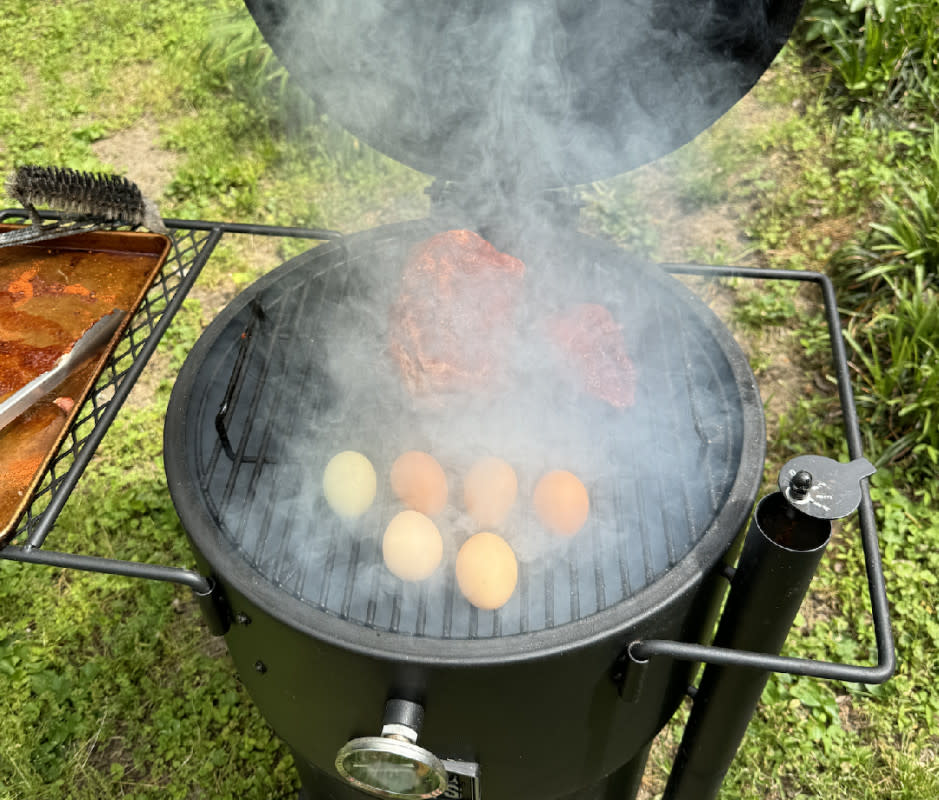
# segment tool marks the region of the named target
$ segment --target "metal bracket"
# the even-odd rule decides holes
[[[230,627],[230,619],[215,581],[189,569],[100,557],[60,552],[12,545],[0,551],[0,557],[12,561],[105,574],[175,583],[190,587],[206,619],[211,633],[222,636]]]
[[[628,646],[617,656],[610,670],[610,677],[617,689],[618,694],[623,701],[628,703],[635,702],[640,696],[646,672],[647,661],[637,661],[630,653],[630,648],[635,642]]]
[[[441,796],[447,800],[482,800],[480,784],[480,766],[476,763],[446,759],[441,759],[448,776],[447,788]]]

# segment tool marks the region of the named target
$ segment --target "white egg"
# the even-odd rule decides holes
[[[354,519],[367,511],[375,499],[377,486],[376,472],[370,461],[363,454],[353,451],[343,451],[332,458],[326,466],[323,477],[323,492],[328,504],[337,515],[349,519]]]

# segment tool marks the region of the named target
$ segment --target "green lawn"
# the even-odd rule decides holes
[[[897,642],[899,672],[886,686],[870,687],[782,677],[772,679],[722,794],[725,798],[939,798],[939,731],[937,579],[939,572],[939,518],[934,480],[939,443],[939,323],[935,294],[939,260],[939,134],[934,121],[939,93],[931,64],[939,1],[895,12],[896,29],[875,9],[851,14],[845,4],[819,0],[808,5],[813,19],[750,98],[700,139],[651,168],[586,189],[585,228],[657,259],[691,259],[828,270],[836,280],[848,330],[868,456],[881,467],[873,482]],[[245,12],[237,2],[79,0],[45,3],[6,0],[0,22],[0,172],[26,162],[115,170],[152,181],[165,216],[322,226],[351,231],[426,213],[425,177],[384,158],[320,118],[310,104],[292,105],[245,31]],[[292,763],[240,686],[220,640],[209,637],[188,591],[173,586],[0,562],[0,727],[0,798],[288,798],[297,793]],[[240,238],[226,243],[211,261],[131,399],[120,415],[49,539],[50,548],[191,566],[189,549],[168,495],[162,469],[162,421],[173,377],[202,328],[237,290],[304,246]],[[831,395],[820,321],[812,297],[788,288],[757,292],[744,282],[725,282],[716,288],[763,384],[771,430],[767,477],[797,452],[846,456]],[[856,531],[848,522],[829,549],[786,649],[788,654],[871,664],[873,641]],[[651,765],[647,789],[660,792],[679,727],[664,730]],[[783,352],[810,379],[794,378],[777,364]],[[234,44],[247,44],[243,59],[233,58]]]

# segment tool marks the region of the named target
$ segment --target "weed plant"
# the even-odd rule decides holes
[[[380,166],[382,159],[378,154],[329,119],[306,93],[297,86],[264,39],[251,17],[240,9],[218,12],[210,18],[208,42],[202,52],[202,61],[208,73],[218,86],[260,112],[269,125],[274,126],[278,134],[295,143],[303,142],[305,146],[314,148],[317,155],[337,165],[340,171],[373,171]]]
[[[913,266],[922,266],[928,285],[939,285],[939,125],[933,128],[929,147],[923,158],[918,160],[916,173],[900,179],[898,197],[882,196],[883,210],[880,221],[872,224],[872,234],[868,240],[868,251],[874,255],[868,259],[881,261],[861,276],[862,280],[876,279],[881,276],[906,272]]]
[[[934,0],[907,2],[900,0],[810,0],[805,5],[801,38],[810,56],[830,66],[830,93],[837,107],[844,108],[856,104],[887,110],[893,114],[914,119],[933,118],[939,108],[939,6]]]
[[[884,285],[890,302],[878,303],[872,315],[852,315],[845,335],[854,352],[858,366],[857,403],[859,411],[864,417],[869,450],[878,465],[902,462],[907,466],[910,481],[934,479],[939,467],[939,323],[939,298],[935,289],[928,285],[923,265],[916,265],[913,278],[884,276]]]
[[[858,378],[859,402],[867,416],[868,438],[878,462],[898,464],[915,476],[929,475],[936,467],[939,421],[937,414],[935,290],[939,274],[939,123],[939,0],[916,2],[810,0],[800,42],[810,59],[830,66],[827,98],[833,110],[850,109],[852,121],[883,131],[891,150],[887,161],[862,158],[857,164],[881,182],[867,233],[837,248],[831,259],[831,273],[850,316],[848,334]]]

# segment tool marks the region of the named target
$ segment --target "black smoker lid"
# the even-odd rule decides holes
[[[334,120],[385,154],[439,178],[531,190],[584,183],[624,172],[680,147],[709,126],[750,90],[787,40],[801,7],[801,0],[553,0],[462,0],[455,2],[403,0],[245,0],[256,23],[291,76]]]
[[[411,407],[394,366],[385,363],[383,315],[368,310],[374,298],[385,308],[384,291],[371,279],[381,273],[396,275],[411,245],[437,231],[432,223],[395,224],[319,246],[283,265],[240,294],[206,329],[180,371],[167,412],[164,455],[170,492],[188,534],[213,575],[289,625],[343,646],[397,657],[433,653],[438,658],[508,658],[565,647],[653,619],[677,597],[694,590],[742,529],[761,479],[765,439],[761,403],[747,359],[718,319],[675,279],[630,260],[622,250],[579,233],[536,237],[520,250],[505,248],[526,260],[533,292],[547,276],[563,271],[569,280],[538,300],[580,303],[577,292],[608,288],[600,297],[613,316],[627,324],[627,344],[638,372],[636,405],[624,411],[559,388],[552,406],[583,411],[604,433],[584,441],[585,466],[607,452],[615,461],[616,481],[601,473],[588,480],[592,512],[587,527],[558,549],[531,522],[529,497],[535,473],[511,456],[513,429],[521,429],[523,446],[541,447],[542,439],[529,439],[523,417],[533,413],[534,429],[550,437],[552,458],[580,460],[563,430],[552,434],[522,394],[511,394],[512,406],[500,403],[509,425],[473,416],[473,441],[450,435],[460,418],[446,412],[435,452],[448,472],[454,509],[460,507],[461,454],[467,465],[480,454],[495,453],[515,463],[519,476],[518,518],[501,533],[516,547],[536,547],[526,560],[520,549],[519,585],[509,602],[497,612],[472,609],[455,586],[452,556],[469,529],[447,511],[440,530],[451,549],[432,580],[405,585],[383,567],[380,537],[398,507],[388,485],[388,469],[416,429],[434,434],[433,409]],[[343,449],[360,450],[373,461],[380,480],[375,505],[351,527],[341,524],[322,499],[321,476],[328,458]],[[348,349],[343,333],[350,318],[374,320],[361,348]],[[222,407],[230,451],[226,452],[216,417]],[[368,374],[367,397],[356,388],[359,374]],[[586,275],[593,275],[593,289],[579,289]],[[649,311],[640,327],[632,311]],[[458,450],[443,458],[448,441]],[[649,274],[635,282],[635,270]]]

